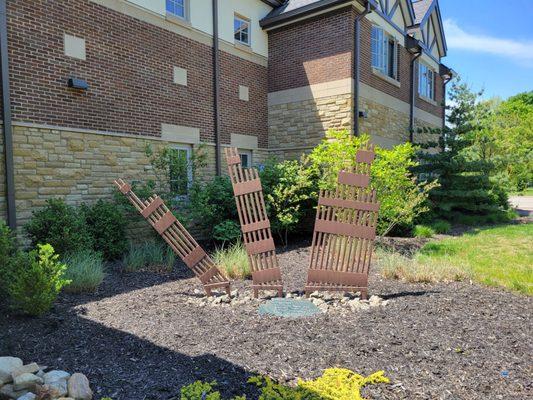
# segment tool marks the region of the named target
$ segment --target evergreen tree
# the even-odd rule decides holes
[[[431,190],[429,199],[434,217],[459,222],[473,223],[480,222],[494,222],[506,217],[507,202],[506,193],[490,180],[491,171],[495,168],[493,164],[472,151],[472,146],[476,131],[480,129],[480,117],[483,113],[478,106],[478,99],[481,94],[472,92],[469,87],[458,78],[452,84],[450,90],[450,104],[447,119],[448,124],[444,130],[427,129],[423,130],[438,136],[438,140],[430,143],[418,143],[423,150],[419,153],[420,165],[416,171],[422,179],[437,179],[440,186]]]

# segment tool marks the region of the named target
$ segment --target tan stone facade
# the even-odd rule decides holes
[[[269,146],[271,151],[282,158],[293,158],[302,152],[298,149],[312,148],[322,140],[326,131],[330,129],[351,129],[353,118],[353,97],[350,93],[346,94],[306,100],[290,103],[271,105],[269,109]]]
[[[7,220],[6,207],[6,192],[5,171],[5,162],[4,157],[3,136],[4,135],[0,134],[0,219]]]

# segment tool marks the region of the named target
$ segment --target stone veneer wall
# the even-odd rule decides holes
[[[360,128],[361,134],[370,134],[376,144],[385,147],[390,147],[398,144],[407,142],[409,139],[409,115],[365,98],[360,97],[360,109],[367,111],[367,118],[359,118]]]
[[[269,147],[275,155],[285,158],[295,158],[306,148],[311,148],[317,145],[324,137],[327,130],[332,129],[352,129],[353,111],[353,99],[351,93],[333,96],[290,103],[269,105]]]

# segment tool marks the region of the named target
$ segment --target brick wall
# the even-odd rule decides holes
[[[269,33],[269,66],[268,70],[269,86],[269,92],[294,88],[353,77],[353,48],[354,26],[353,21],[354,13],[350,7],[297,24],[275,30]]]
[[[13,0],[8,3],[8,23],[9,31],[13,116],[14,120],[61,126],[150,135],[159,135],[163,123],[201,128],[201,140],[214,142],[212,48],[166,30],[84,0],[56,1],[32,0]],[[222,88],[223,138],[228,141],[230,133],[262,135],[260,142],[266,144],[266,68],[222,52]],[[86,39],[86,61],[65,56],[63,50],[63,33]],[[67,88],[66,83],[70,75],[85,79],[89,85],[89,91],[80,92]],[[173,84],[173,66],[185,68],[188,73],[188,87]],[[250,85],[251,101],[238,103],[238,84]]]

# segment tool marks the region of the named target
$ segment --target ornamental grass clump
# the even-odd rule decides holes
[[[102,282],[105,276],[104,269],[104,264],[102,254],[89,249],[90,250],[82,250],[71,254],[64,258],[63,260],[67,267],[65,275],[67,279],[72,282],[64,288],[66,292],[77,293],[90,293],[96,291],[96,290]]]
[[[213,255],[214,262],[225,274],[228,278],[235,279],[244,279],[252,277],[246,250],[241,242],[237,242],[237,243],[226,248],[217,249]]]
[[[134,272],[142,270],[146,270],[158,272],[171,272],[176,261],[176,257],[171,248],[160,242],[154,241],[148,241],[140,244],[130,244],[129,250],[124,256],[122,262],[123,267],[126,272]]]

